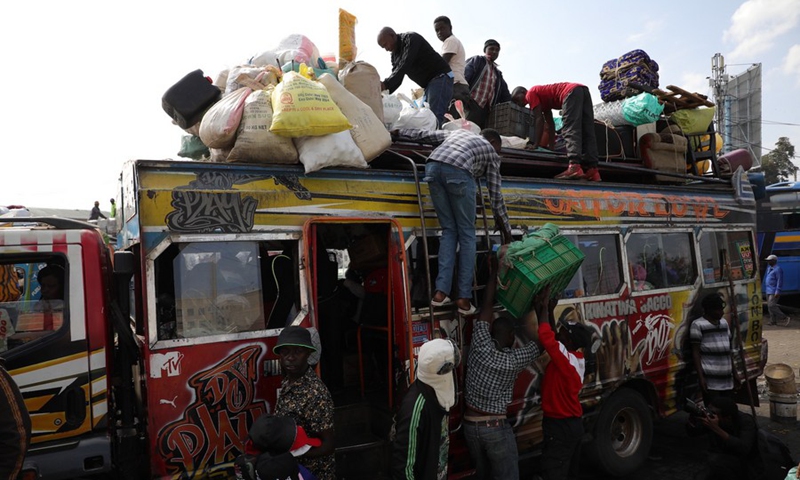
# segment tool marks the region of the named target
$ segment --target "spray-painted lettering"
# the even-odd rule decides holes
[[[237,351],[215,366],[192,377],[189,382],[195,393],[196,401],[187,407],[185,415],[164,427],[158,434],[159,453],[165,460],[168,471],[174,478],[192,478],[204,475],[206,469],[232,462],[243,449],[243,441],[247,436],[247,429],[257,417],[267,412],[266,402],[255,400],[255,384],[258,378],[256,363],[262,352],[262,346],[250,345]]]

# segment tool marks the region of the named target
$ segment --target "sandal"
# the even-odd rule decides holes
[[[432,299],[430,303],[433,306],[439,307],[452,303],[451,299],[447,296],[445,295],[444,299],[440,301],[436,301]]]
[[[469,309],[466,309],[458,308],[458,313],[461,315],[466,316],[473,315],[477,312],[477,308],[473,305],[470,303]]]

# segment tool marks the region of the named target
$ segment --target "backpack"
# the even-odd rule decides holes
[[[757,479],[762,480],[783,480],[791,468],[798,464],[792,457],[789,448],[785,445],[781,439],[772,433],[762,428],[757,428],[757,447],[763,466],[763,470]]]

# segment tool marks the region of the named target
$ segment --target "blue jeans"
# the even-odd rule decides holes
[[[431,197],[442,231],[438,256],[438,273],[435,283],[436,289],[448,295],[451,291],[456,255],[458,255],[458,267],[457,298],[472,298],[472,281],[476,250],[475,222],[476,218],[476,193],[477,189],[475,180],[470,172],[448,164],[436,161],[427,161],[424,180],[428,185]]]
[[[425,89],[424,97],[430,108],[437,118],[439,128],[445,121],[444,115],[448,109],[452,98],[453,90],[453,78],[447,74],[441,74],[430,81]]]
[[[471,457],[476,467],[476,478],[481,480],[485,479],[504,480],[517,480],[519,476],[517,443],[511,426],[507,422],[502,426],[494,427],[480,426],[464,423],[463,427],[468,449]]]

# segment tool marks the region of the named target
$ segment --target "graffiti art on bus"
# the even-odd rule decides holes
[[[167,214],[166,222],[170,230],[180,232],[203,233],[244,233],[252,231],[258,201],[254,198],[236,193],[205,192],[173,190],[171,204],[174,210]]]
[[[598,220],[609,215],[635,217],[682,217],[693,216],[699,221],[725,218],[730,212],[721,208],[713,198],[699,196],[695,197],[652,194],[642,194],[629,192],[621,193],[606,191],[541,189],[540,193],[547,209],[552,214],[568,216],[579,215],[592,217]]]
[[[247,428],[257,418],[268,411],[267,402],[255,400],[255,384],[258,376],[257,359],[263,354],[263,347],[251,344],[234,352],[223,360],[190,378],[189,383],[195,394],[195,401],[187,407],[183,415],[163,428],[158,434],[158,450],[165,463],[166,469],[173,478],[191,478],[201,469],[231,463],[243,449],[243,441],[247,436]]]
[[[185,186],[174,189],[171,193],[171,206],[175,209],[166,215],[166,223],[172,231],[199,233],[243,233],[252,231],[258,203],[258,199],[243,192],[230,192],[234,187],[271,178],[275,184],[284,186],[300,200],[311,200],[311,194],[300,182],[296,175],[252,175],[229,172],[203,172]]]

